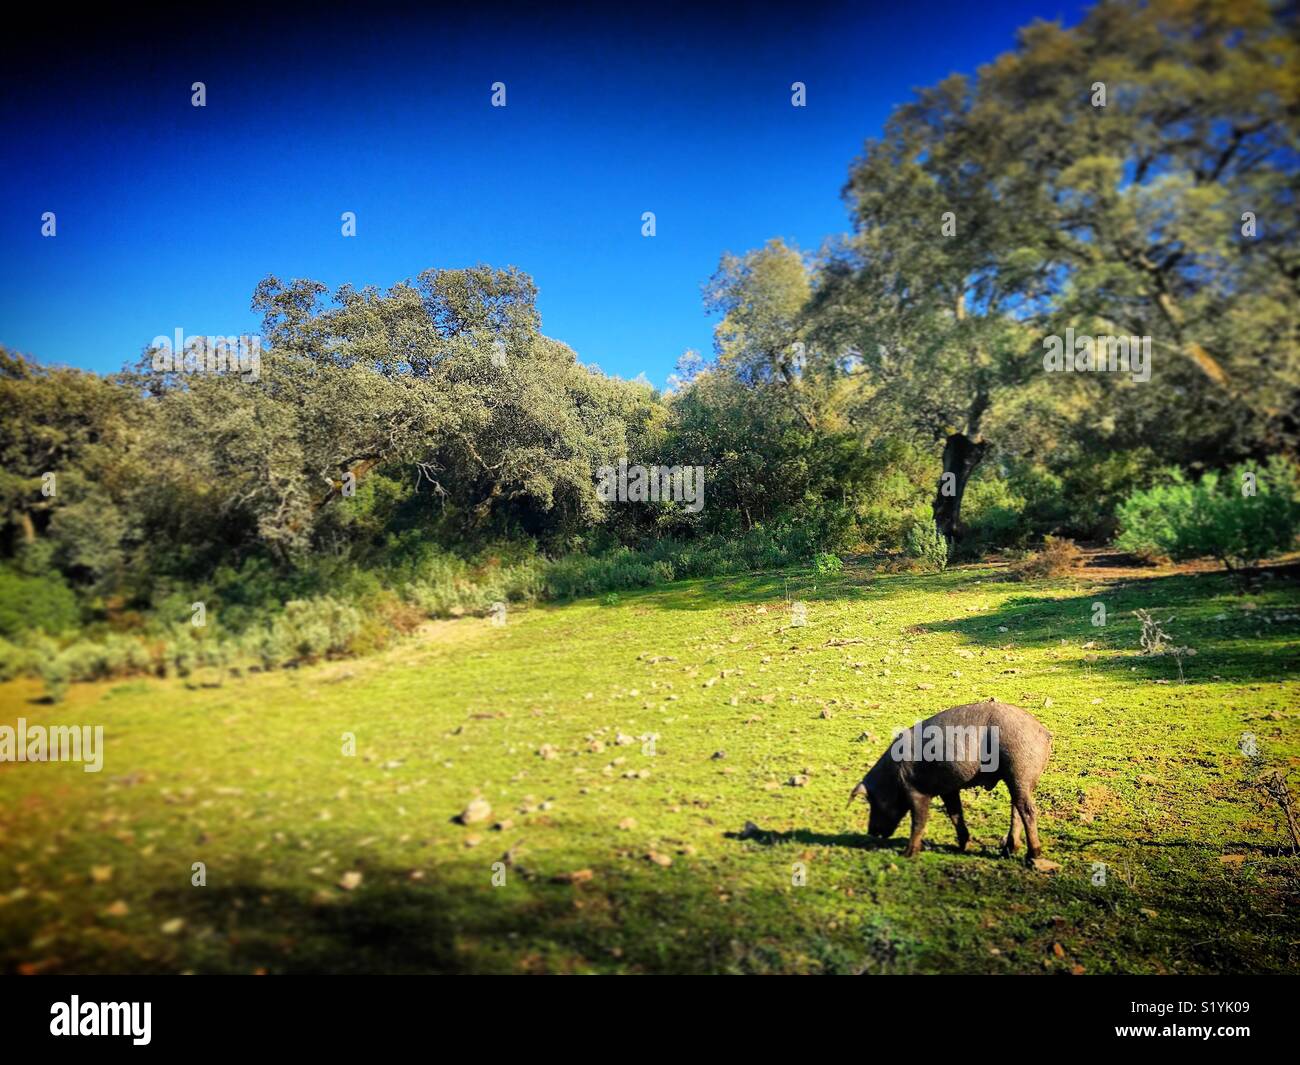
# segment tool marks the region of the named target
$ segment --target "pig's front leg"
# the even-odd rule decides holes
[[[908,844],[903,853],[903,857],[914,857],[922,848],[921,841],[929,814],[929,809],[932,797],[914,792],[911,796],[911,832]]]
[[[964,814],[959,791],[954,791],[941,797],[946,811],[956,831],[959,850],[965,851],[970,839],[970,834],[964,819]]]

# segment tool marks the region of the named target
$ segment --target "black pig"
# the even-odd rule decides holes
[[[864,794],[870,805],[868,832],[874,836],[887,837],[893,834],[905,813],[911,813],[911,835],[903,856],[912,857],[919,852],[932,798],[939,795],[956,830],[959,847],[964,850],[970,838],[963,816],[959,790],[979,786],[991,789],[1004,780],[1011,795],[1010,829],[1002,847],[1004,855],[1017,851],[1021,829],[1017,817],[1024,825],[1028,843],[1027,862],[1042,854],[1032,793],[1050,756],[1052,735],[1026,710],[992,700],[949,708],[902,732],[851,793],[850,800]]]

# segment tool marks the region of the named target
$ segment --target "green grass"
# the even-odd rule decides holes
[[[1287,855],[1281,817],[1246,786],[1240,736],[1253,732],[1269,764],[1294,769],[1300,756],[1297,585],[1277,578],[1245,596],[1220,575],[1166,576],[1109,584],[1001,582],[989,567],[964,567],[933,576],[881,576],[853,568],[816,586],[795,573],[702,581],[512,613],[504,629],[477,618],[439,624],[386,654],[203,685],[204,677],[73,686],[65,703],[45,705],[31,680],[0,685],[0,723],[103,724],[107,758],[99,775],[70,764],[0,764],[0,958],[6,971],[403,971],[1194,972],[1300,972],[1300,860]],[[865,805],[845,806],[850,789],[899,728],[949,705],[992,696],[1027,707],[1054,733],[1054,754],[1037,792],[1044,847],[1061,871],[1038,873],[996,853],[1007,824],[1006,790],[963,793],[976,848],[957,854],[951,827],[936,809],[921,856],[902,859],[903,833],[882,846],[865,837]],[[1152,608],[1178,644],[1196,647],[1180,684],[1175,659],[1138,654],[1136,607]],[[466,827],[450,820],[476,795],[491,803],[491,821]],[[807,603],[807,626],[792,627],[786,591]],[[191,886],[192,862],[206,862],[207,886]],[[1096,601],[1107,604],[1108,626],[1089,624]],[[510,853],[503,886],[493,886],[493,866]],[[346,732],[356,734],[356,756],[341,753]],[[739,838],[747,820],[762,832]]]

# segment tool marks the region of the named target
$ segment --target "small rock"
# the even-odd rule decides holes
[[[491,806],[481,798],[474,798],[457,818],[463,826],[486,821],[491,817]]]

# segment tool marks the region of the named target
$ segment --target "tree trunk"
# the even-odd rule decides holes
[[[988,446],[983,440],[973,440],[964,433],[952,433],[947,438],[943,454],[943,473],[933,505],[934,520],[939,530],[951,544],[959,537],[961,502],[968,479],[981,460]]]

